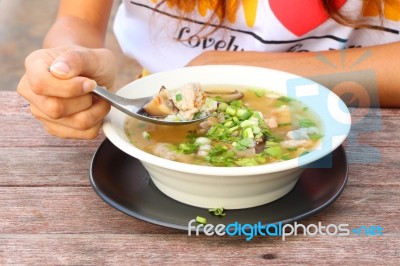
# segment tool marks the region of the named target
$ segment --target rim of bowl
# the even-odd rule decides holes
[[[187,67],[156,73],[134,81],[121,88],[116,94],[124,96],[123,92],[139,87],[144,87],[149,81],[156,80],[162,85],[164,79],[174,79],[173,77],[183,77],[188,74],[194,75],[206,73],[210,75],[217,73],[250,73],[250,76],[257,74],[267,74],[277,76],[285,77],[286,80],[291,79],[301,79],[317,85],[321,89],[327,93],[333,103],[337,103],[341,107],[332,111],[339,111],[340,117],[335,119],[341,119],[341,135],[324,135],[321,141],[321,145],[326,145],[326,138],[329,137],[333,139],[328,143],[331,147],[323,150],[319,152],[313,151],[303,156],[288,160],[263,165],[239,167],[226,167],[206,166],[183,163],[169,160],[153,155],[135,147],[127,138],[122,123],[122,130],[114,121],[124,122],[127,116],[113,107],[104,120],[103,126],[103,130],[107,138],[118,148],[129,155],[136,158],[141,161],[171,170],[193,174],[199,174],[215,176],[236,176],[264,174],[288,170],[301,167],[306,168],[307,165],[331,153],[343,143],[350,131],[351,123],[351,118],[349,110],[341,99],[335,94],[325,87],[315,82],[303,77],[277,70],[272,69],[248,66],[226,65],[209,65],[205,66],[199,66]],[[142,97],[152,95],[142,91],[135,91],[136,97]],[[326,129],[333,128],[338,125],[327,125],[321,118],[325,133],[329,133]],[[306,104],[314,113],[318,114],[318,110]],[[237,84],[233,84],[227,80],[226,83],[220,82],[220,84],[224,84],[241,85]],[[211,81],[204,84],[214,84]],[[264,88],[261,84],[258,88]],[[274,91],[274,88],[267,89]],[[187,83],[183,81],[179,84]]]

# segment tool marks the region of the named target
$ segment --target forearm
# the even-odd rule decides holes
[[[47,34],[43,43],[43,48],[51,48],[60,46],[73,45],[78,45],[90,48],[99,48],[104,46],[105,37],[101,32],[85,21],[79,18],[70,16],[71,17],[64,17],[57,20]]]
[[[321,83],[340,95],[346,92],[352,93],[362,106],[369,107],[400,107],[400,65],[396,62],[400,62],[400,43],[386,45],[343,50],[341,51],[329,51],[317,53],[312,53],[309,55],[297,55],[297,58],[288,58],[266,62],[265,66],[278,69],[307,77]]]
[[[400,107],[400,65],[396,62],[400,62],[400,42],[386,45],[370,47],[349,49],[340,51],[334,51],[302,53],[275,53],[253,52],[212,52],[203,58],[201,56],[190,64],[232,64],[249,65],[270,68],[285,71],[312,79],[325,85],[335,91],[335,85],[346,82],[346,90],[353,92],[360,98],[360,103],[369,104],[379,107]],[[378,94],[379,98],[379,103],[374,99],[367,99],[363,98],[366,94],[360,95],[360,85],[359,80],[366,78],[372,81],[364,91],[369,89],[370,95]],[[362,75],[371,75],[374,77],[365,77]],[[350,81],[345,79],[350,77]]]
[[[99,48],[104,46],[107,27],[110,12],[113,0],[104,0],[100,1],[96,0],[87,0],[83,1],[77,0],[65,0],[60,2],[59,11],[55,22],[47,34],[43,44],[44,48],[49,48],[68,45],[78,45],[93,48]]]

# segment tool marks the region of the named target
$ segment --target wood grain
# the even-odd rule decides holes
[[[383,229],[383,236],[352,235],[340,237],[318,235],[314,237],[301,235],[288,237],[285,241],[278,237],[257,237],[247,242],[244,237],[188,236],[186,232],[154,225],[128,216],[109,206],[96,195],[89,183],[89,167],[93,154],[104,138],[104,133],[92,141],[64,140],[46,135],[40,123],[30,116],[28,103],[14,92],[0,92],[0,241],[0,265],[192,265],[196,264],[211,265],[256,265],[263,264],[288,265],[340,264],[347,265],[397,265],[400,260],[400,228],[398,224],[400,213],[400,130],[400,109],[370,109],[366,118],[363,112],[353,112],[354,125],[345,145],[349,161],[349,180],[341,196],[331,205],[322,211],[300,222],[304,225],[321,223],[325,225],[345,223],[352,227],[380,225]]]
[[[264,264],[289,265],[394,265],[400,254],[392,247],[400,244],[398,238],[390,240],[386,237],[372,239],[365,237],[341,237],[333,238],[328,236],[311,238],[305,237],[294,237],[284,241],[277,238],[258,238],[250,242],[234,237],[189,237],[183,234],[179,235],[162,234],[158,235],[134,234],[93,234],[89,235],[75,234],[35,234],[33,235],[8,235],[0,236],[0,248],[8,255],[0,261],[3,265],[9,263],[34,265],[260,265]],[[374,249],[377,245],[380,249]]]

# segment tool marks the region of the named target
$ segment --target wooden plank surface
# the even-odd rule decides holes
[[[269,264],[288,265],[292,264],[397,265],[400,258],[400,228],[398,224],[400,216],[400,130],[400,109],[369,110],[373,120],[365,118],[362,112],[354,112],[353,119],[356,123],[345,145],[350,161],[348,183],[343,193],[331,206],[301,222],[306,225],[320,222],[325,225],[346,223],[352,227],[380,225],[383,229],[383,236],[317,236],[313,237],[300,235],[289,237],[284,241],[278,237],[257,237],[247,242],[244,237],[188,236],[186,232],[154,225],[128,216],[109,206],[96,195],[89,183],[89,166],[93,154],[104,138],[104,134],[92,141],[63,140],[47,135],[37,121],[31,117],[27,103],[14,92],[0,92],[0,265],[152,265],[156,264],[165,265],[248,265]]]
[[[90,235],[80,234],[36,234],[32,235],[6,235],[0,236],[0,249],[5,251],[7,256],[0,260],[1,264],[12,263],[30,265],[168,265],[262,265],[266,264],[281,265],[396,265],[399,254],[393,247],[399,245],[398,237],[389,243],[386,238],[371,239],[366,237],[340,238],[325,237],[307,238],[292,238],[286,241],[278,239],[257,239],[249,242],[233,237],[194,237],[190,238],[185,235],[178,235],[162,234],[158,235],[136,234],[94,234]]]

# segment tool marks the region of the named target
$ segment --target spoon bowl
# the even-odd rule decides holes
[[[143,106],[148,102],[153,99],[153,96],[132,99],[126,98],[120,96],[110,92],[106,89],[97,85],[93,92],[94,94],[107,101],[114,107],[119,110],[128,115],[143,121],[159,124],[170,125],[183,125],[193,123],[200,122],[208,118],[211,114],[203,117],[191,120],[183,121],[175,121],[163,120],[162,117],[150,116],[143,110]]]

